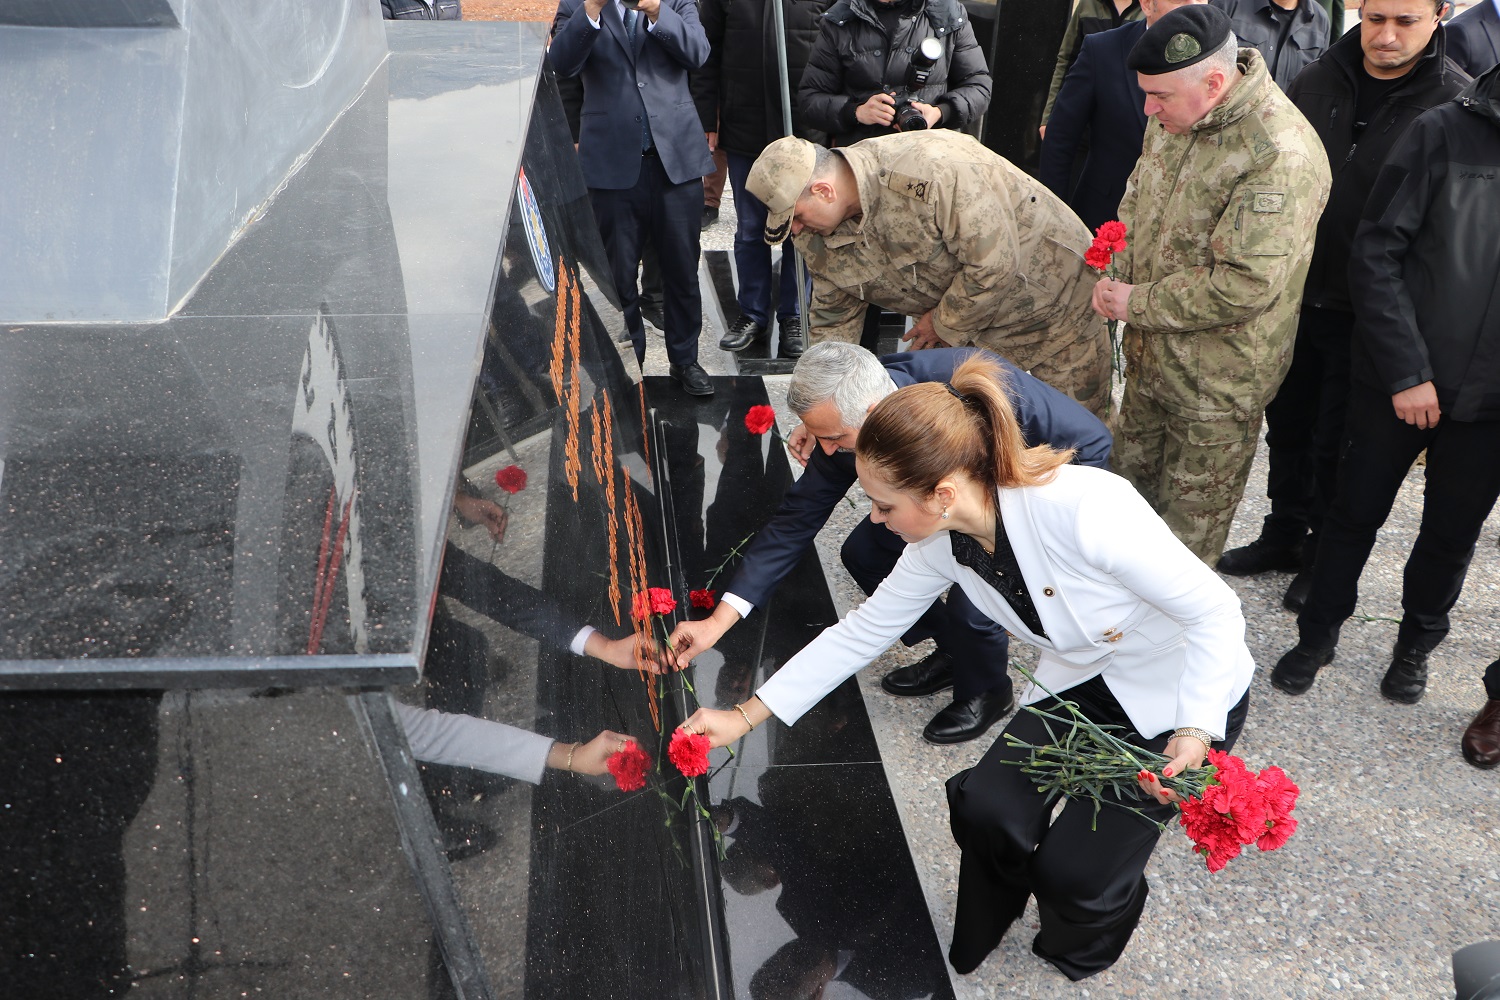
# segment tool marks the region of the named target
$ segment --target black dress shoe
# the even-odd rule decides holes
[[[778,321],[780,332],[780,355],[789,358],[798,358],[806,351],[806,341],[800,318],[796,316],[781,317]]]
[[[685,365],[670,365],[669,370],[671,377],[675,379],[687,393],[698,396],[709,396],[714,394],[714,389],[710,380],[706,373],[699,364],[693,362]]]
[[[952,658],[941,651],[935,651],[926,657],[910,665],[893,670],[882,679],[881,686],[888,693],[899,696],[926,696],[954,685],[954,672]]]
[[[716,223],[719,217],[719,208],[706,205],[703,209],[701,228],[706,229]]]
[[[937,714],[923,730],[923,738],[932,744],[947,745],[969,741],[982,735],[996,722],[1009,713],[1014,706],[1013,690],[1008,686],[1004,689],[988,691],[968,698],[956,700]]]
[[[653,301],[649,302],[644,299],[640,300],[640,310],[642,318],[645,322],[650,324],[658,330],[664,330],[664,323],[663,308],[660,302]]]
[[[1490,699],[1466,729],[1461,744],[1464,757],[1473,766],[1484,769],[1492,769],[1500,764],[1500,699]]]
[[[1304,607],[1311,589],[1312,573],[1310,569],[1303,569],[1297,573],[1288,586],[1283,598],[1283,605],[1287,610],[1300,614]]]
[[[756,322],[748,316],[741,314],[730,327],[728,331],[720,340],[718,345],[721,350],[739,352],[764,337],[766,330],[765,326]]]
[[[1254,575],[1273,570],[1296,570],[1302,568],[1302,541],[1291,544],[1269,541],[1263,535],[1249,544],[1224,552],[1217,563],[1217,570],[1228,575],[1243,576]]]
[[[1333,660],[1336,647],[1314,647],[1300,643],[1284,654],[1271,673],[1271,685],[1287,694],[1300,695],[1306,692],[1312,685],[1318,670]]]
[[[1425,692],[1428,673],[1428,652],[1415,650],[1398,643],[1393,651],[1392,660],[1380,686],[1381,694],[1389,700],[1403,704],[1414,704],[1421,700]]]

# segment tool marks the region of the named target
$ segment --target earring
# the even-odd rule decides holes
[[[949,517],[948,510],[945,504],[939,518],[947,520]]]

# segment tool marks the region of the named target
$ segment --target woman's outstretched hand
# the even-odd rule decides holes
[[[758,698],[753,697],[738,707],[725,710],[700,708],[678,727],[691,734],[700,734],[708,737],[712,748],[723,747],[744,737],[756,726],[770,716],[770,712]]]
[[[1179,802],[1181,797],[1174,791],[1164,786],[1161,781],[1162,776],[1169,778],[1180,775],[1186,769],[1202,767],[1209,747],[1196,737],[1185,735],[1174,737],[1167,745],[1164,752],[1170,759],[1160,776],[1144,770],[1137,778],[1141,789],[1160,803],[1165,804]]]

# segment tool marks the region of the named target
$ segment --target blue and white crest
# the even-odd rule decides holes
[[[542,217],[536,200],[523,168],[519,171],[517,189],[517,205],[538,276],[545,289],[550,293],[556,291],[556,276]]]

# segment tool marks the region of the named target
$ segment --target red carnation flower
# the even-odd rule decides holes
[[[646,783],[646,775],[652,765],[652,758],[632,739],[626,743],[625,748],[614,753],[607,760],[607,767],[621,791],[635,791],[644,788]]]
[[[684,776],[691,778],[706,773],[709,765],[708,756],[710,741],[705,735],[693,734],[679,728],[674,733],[669,745],[668,754],[670,760]]]
[[[745,426],[751,434],[760,435],[766,432],[773,426],[775,417],[774,409],[770,405],[760,404],[751,407],[745,416]]]
[[[650,608],[652,613],[665,615],[669,614],[675,610],[677,603],[670,590],[666,588],[653,587],[648,589]]]
[[[1091,268],[1101,272],[1110,266],[1112,259],[1112,253],[1095,245],[1090,247],[1084,254],[1085,264]]]
[[[1123,251],[1126,247],[1127,227],[1123,223],[1116,220],[1103,223],[1096,231],[1095,245],[1108,249],[1113,252]]]
[[[695,589],[690,591],[689,597],[691,606],[697,608],[710,609],[714,608],[716,602],[715,595],[715,591],[708,589]]]
[[[516,465],[509,465],[497,471],[495,475],[495,480],[498,487],[507,493],[513,495],[525,489],[527,484],[527,475],[525,471]]]

